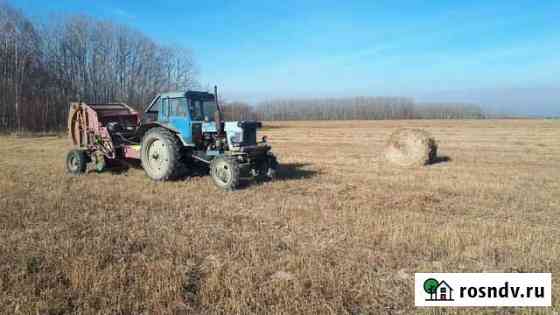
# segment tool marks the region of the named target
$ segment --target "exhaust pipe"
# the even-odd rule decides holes
[[[221,135],[223,131],[223,125],[222,127],[223,120],[223,116],[222,109],[218,101],[218,89],[216,84],[214,87],[214,93],[217,110],[214,116],[214,118],[216,125],[218,135]]]

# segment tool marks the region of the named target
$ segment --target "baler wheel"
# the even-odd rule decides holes
[[[236,190],[239,186],[240,174],[238,162],[230,158],[216,157],[211,161],[210,168],[210,174],[215,184],[219,187],[227,191]]]
[[[152,179],[158,181],[172,180],[180,176],[182,168],[181,161],[181,145],[176,135],[167,129],[163,128],[153,128],[146,133],[142,140],[141,153],[141,163],[147,175]]]
[[[98,152],[96,152],[94,156],[94,158],[95,168],[96,172],[100,173],[106,170],[108,165],[107,160],[103,154]]]
[[[72,150],[67,154],[66,163],[66,168],[67,172],[73,175],[80,175],[86,173],[88,159],[85,151],[81,150]]]

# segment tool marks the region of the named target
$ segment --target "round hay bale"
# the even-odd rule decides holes
[[[415,167],[429,164],[435,161],[437,154],[437,145],[435,139],[426,131],[419,129],[411,129],[403,128],[397,130],[390,136],[385,148],[385,157],[389,162],[402,167]]]

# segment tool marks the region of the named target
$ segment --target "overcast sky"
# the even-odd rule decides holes
[[[10,2],[32,17],[46,16],[50,13],[82,13],[131,25],[163,43],[175,43],[192,49],[203,85],[218,85],[229,99],[252,101],[287,96],[293,97],[346,96],[410,96],[422,101],[443,101],[475,102],[496,111],[528,115],[560,115],[560,1],[454,1],[327,1],[284,0],[279,1],[207,1],[165,0],[153,1],[15,0]]]

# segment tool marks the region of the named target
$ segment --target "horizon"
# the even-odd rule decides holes
[[[467,103],[480,105],[485,111],[520,116],[560,116],[559,92],[560,63],[555,55],[560,45],[553,30],[560,25],[560,3],[520,1],[514,4],[505,1],[458,3],[451,1],[427,4],[417,1],[402,3],[353,1],[349,3],[307,1],[303,3],[289,0],[279,4],[266,4],[250,1],[234,4],[226,0],[213,6],[203,3],[190,3],[182,1],[160,1],[153,5],[145,2],[123,1],[116,3],[104,0],[95,2],[62,0],[47,5],[37,0],[7,1],[31,18],[46,18],[53,14],[84,14],[130,26],[165,44],[177,44],[192,51],[201,87],[218,85],[222,94],[229,100],[252,103],[273,98],[301,98],[371,96],[396,96],[409,97],[420,103],[433,102]],[[173,12],[176,16],[158,19],[156,12]]]

